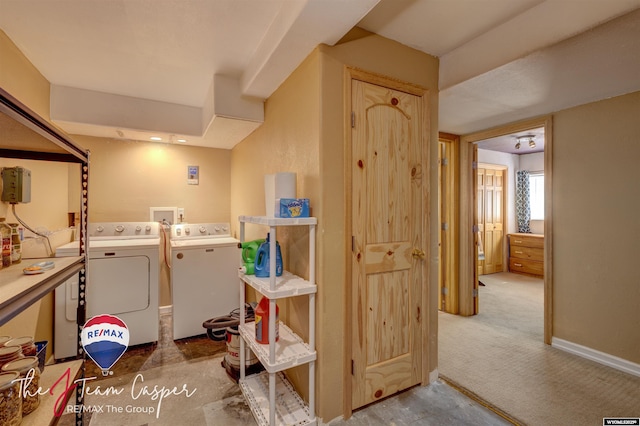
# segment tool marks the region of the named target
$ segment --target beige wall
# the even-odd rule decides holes
[[[0,31],[0,87],[1,87],[44,118],[48,120],[50,116],[49,112],[50,96],[50,84],[34,66],[29,61],[1,29]]]
[[[630,94],[554,113],[553,160],[553,248],[554,316],[553,333],[556,337],[640,364],[640,270],[638,266],[638,242],[640,238],[640,187],[637,169],[640,156],[640,92]]]
[[[74,135],[75,140],[90,151],[90,194],[89,215],[91,222],[128,221],[149,221],[149,207],[181,207],[185,209],[185,218],[187,222],[195,223],[204,222],[228,222],[230,218],[230,151],[226,150],[147,142],[129,141]],[[190,164],[199,166],[200,177],[198,185],[187,185],[187,168]]]
[[[318,216],[321,209],[319,162],[319,133],[320,113],[319,56],[316,50],[295,70],[265,104],[265,123],[232,150],[231,165],[231,204],[232,228],[238,237],[238,215],[265,215],[264,175],[280,172],[296,172],[297,196],[310,199],[312,216]],[[308,229],[294,228],[277,228],[277,239],[282,247],[284,268],[298,275],[308,278]],[[278,301],[280,316],[303,338],[308,338],[308,296]],[[302,367],[288,373],[302,395],[306,396],[308,387],[307,369]],[[245,239],[265,238],[268,228],[254,225],[247,225]],[[250,300],[256,300],[258,296],[250,290],[247,295]],[[322,238],[322,226],[319,218],[318,240]],[[322,375],[320,368],[317,377]],[[317,398],[318,404],[322,398]]]
[[[230,165],[231,151],[227,150],[148,142],[128,141],[75,135],[73,139],[90,151],[89,204],[89,221],[94,222],[133,221],[150,221],[149,207],[180,207],[185,209],[185,221],[190,223],[211,222],[230,222]],[[171,305],[171,298],[168,267],[161,265],[160,306]],[[187,168],[190,164],[199,166],[199,185],[187,185]]]
[[[318,218],[317,265],[317,323],[316,327],[318,356],[316,380],[316,402],[319,415],[325,422],[343,414],[343,384],[346,376],[343,370],[345,351],[344,335],[345,323],[346,260],[345,235],[344,116],[344,74],[346,65],[385,75],[430,89],[430,115],[432,124],[437,122],[437,89],[438,63],[437,59],[378,36],[356,30],[335,47],[319,46],[266,102],[265,123],[232,151],[232,216],[264,214],[263,174],[281,171],[294,171],[298,173],[298,196],[311,198],[312,214]],[[297,273],[305,275],[306,242],[301,232],[294,235],[290,232],[278,238],[285,250],[285,263]],[[284,303],[285,318],[293,324],[295,330],[305,336],[306,299]],[[430,334],[430,370],[436,369],[437,351],[435,326],[437,311],[435,304],[437,285],[429,288],[431,304],[430,317],[433,328]],[[304,371],[295,370],[292,375],[302,394],[306,396]],[[432,242],[431,279],[437,278],[436,239]],[[432,168],[432,193],[437,190],[436,169]],[[246,238],[261,237],[264,230],[252,231]],[[431,140],[437,140],[437,125],[430,128]],[[430,148],[432,162],[437,157],[435,143]],[[437,197],[433,197],[432,208],[434,212]],[[245,190],[254,188],[249,196]]]

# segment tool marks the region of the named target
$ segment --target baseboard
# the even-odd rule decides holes
[[[159,309],[159,314],[171,314],[172,312],[172,305],[168,305],[166,306],[160,306]]]
[[[561,339],[553,337],[551,346],[556,348],[579,356],[599,363],[636,376],[640,377],[640,365],[618,357],[605,353],[577,344]]]

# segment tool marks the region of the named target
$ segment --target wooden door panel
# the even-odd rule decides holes
[[[368,226],[366,230],[366,238],[368,243],[377,243],[387,241],[400,241],[409,239],[409,230],[408,223],[411,201],[411,175],[404,172],[407,166],[408,146],[404,143],[409,133],[409,120],[398,110],[389,108],[384,105],[375,104],[366,109],[366,122],[369,126],[369,130],[374,137],[369,138],[365,165],[367,169],[366,177],[367,189],[373,194],[367,198]]]
[[[415,368],[411,355],[405,355],[389,361],[379,363],[368,368],[369,372],[364,386],[364,393],[368,401],[373,401],[387,395],[391,395],[414,385],[410,378]]]
[[[412,264],[412,254],[413,246],[411,242],[402,242],[398,243],[368,244],[365,248],[366,270],[367,274],[386,272],[397,270],[409,269]]]
[[[352,228],[354,240],[352,260],[353,324],[352,354],[353,358],[352,407],[356,408],[421,382],[421,361],[422,346],[421,333],[421,292],[425,275],[423,258],[412,253],[421,253],[424,248],[423,233],[424,205],[422,161],[422,106],[420,97],[352,79],[352,103],[356,125],[352,130]]]
[[[367,304],[367,339],[369,343],[367,347],[367,367],[407,354],[410,349],[409,343],[410,329],[409,310],[407,309],[409,292],[409,274],[406,270],[388,273],[370,275],[368,279]]]

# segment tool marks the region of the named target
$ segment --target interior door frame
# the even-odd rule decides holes
[[[553,140],[552,115],[547,115],[510,124],[462,136],[460,147],[460,188],[461,192],[460,219],[460,315],[473,315],[475,301],[473,296],[474,284],[477,285],[477,276],[476,245],[474,228],[474,214],[476,203],[476,199],[474,179],[475,172],[473,155],[475,142],[495,137],[507,135],[522,131],[543,127],[545,134],[544,165],[545,181],[544,258],[544,342],[550,345],[553,332],[553,259],[552,187],[552,154]]]
[[[421,304],[423,311],[421,329],[422,357],[422,385],[428,384],[430,380],[429,374],[430,358],[430,337],[436,333],[431,330],[437,330],[437,323],[431,320],[430,309],[430,290],[434,284],[431,280],[427,262],[431,257],[431,241],[430,237],[431,215],[430,202],[431,198],[430,181],[431,177],[430,152],[431,147],[430,126],[429,90],[421,86],[401,81],[390,77],[345,65],[344,78],[344,153],[345,199],[345,222],[344,246],[348,248],[352,247],[352,197],[351,193],[352,183],[352,120],[351,115],[352,109],[352,80],[358,80],[411,94],[422,98],[423,114],[423,140],[422,161],[424,166],[422,172],[425,179],[423,186],[423,210],[424,214],[423,231],[423,244],[425,255],[425,271],[423,275],[425,282],[421,297]],[[352,340],[353,336],[352,327],[357,326],[352,323],[353,308],[352,281],[352,251],[348,249],[345,253],[345,313],[343,383],[343,416],[346,420],[351,417],[353,411],[352,404]]]

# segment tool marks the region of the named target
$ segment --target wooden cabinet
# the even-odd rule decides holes
[[[536,234],[515,233],[508,235],[509,243],[509,271],[512,272],[542,277],[544,274],[544,235]]]

